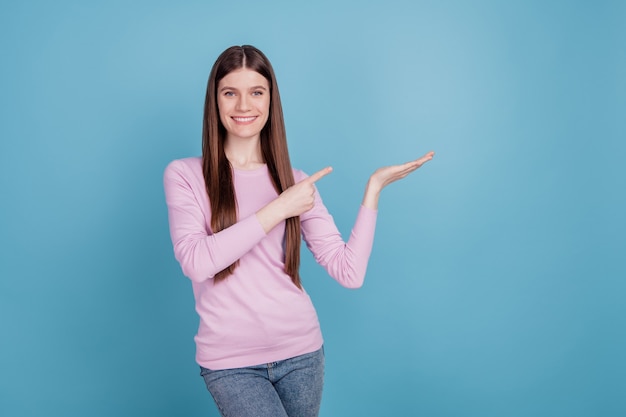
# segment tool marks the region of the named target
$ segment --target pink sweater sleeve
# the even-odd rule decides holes
[[[307,246],[313,254],[316,261],[327,270],[328,274],[343,286],[349,288],[360,288],[363,284],[367,267],[372,248],[376,223],[377,211],[361,206],[359,211],[349,239],[346,244],[337,228],[332,217],[324,205],[318,192],[316,192],[315,207],[300,216],[303,236]]]
[[[181,266],[183,273],[193,281],[200,282],[211,278],[240,258],[267,236],[254,214],[242,219],[235,224],[217,233],[211,233],[208,224],[210,224],[207,198],[203,179],[196,176],[183,161],[177,160],[169,164],[164,173],[164,187],[167,206],[171,238],[173,243],[175,256]]]

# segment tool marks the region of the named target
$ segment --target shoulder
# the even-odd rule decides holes
[[[204,187],[204,179],[202,167],[202,159],[199,157],[191,157],[171,161],[166,167],[164,171],[164,183],[173,182],[185,182],[192,186],[196,185]]]
[[[169,162],[165,169],[165,172],[172,171],[178,171],[182,170],[187,169],[193,170],[202,169],[202,161],[201,157],[189,157],[187,158],[177,159]]]
[[[164,171],[165,177],[172,176],[188,175],[199,171],[202,175],[202,161],[200,157],[191,157],[187,158],[179,159],[169,162]]]

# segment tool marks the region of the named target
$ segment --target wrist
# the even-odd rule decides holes
[[[380,194],[382,187],[375,182],[370,179],[367,184],[362,204],[364,206],[373,210],[377,210],[378,206],[378,202]]]
[[[267,233],[282,221],[286,219],[284,212],[284,206],[278,198],[277,198],[256,212],[256,215],[264,230]]]

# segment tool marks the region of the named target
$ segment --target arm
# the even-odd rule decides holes
[[[348,242],[344,243],[332,219],[317,193],[315,207],[301,216],[303,232],[307,245],[314,255],[316,261],[326,269],[330,275],[342,285],[349,288],[359,288],[363,283],[369,258],[372,249],[377,215],[378,202],[382,189],[392,183],[405,177],[433,158],[435,152],[430,152],[418,159],[404,164],[380,168],[373,173],[367,184],[362,204]]]
[[[214,277],[218,273],[239,259],[267,235],[255,215],[242,219],[235,224],[217,233],[209,233],[206,226],[206,218],[210,216],[206,194],[203,181],[198,181],[183,162],[173,161],[166,169],[164,175],[164,188],[168,211],[171,238],[173,243],[175,256],[180,264],[184,274],[194,282],[201,282]]]
[[[369,258],[372,249],[377,215],[377,211],[361,205],[349,239],[345,243],[332,218],[319,196],[316,192],[316,202],[314,208],[300,216],[303,236],[308,248],[312,253],[315,259],[338,283],[347,288],[359,288],[363,284]]]
[[[233,225],[216,233],[212,233],[208,228],[210,209],[201,172],[197,172],[182,161],[174,161],[167,166],[164,175],[164,184],[172,242],[174,246],[175,257],[179,262],[184,274],[195,282],[201,282],[214,277],[218,273],[242,257],[261,241],[271,229],[287,218],[296,216],[313,206],[314,182],[330,172],[331,168],[323,169],[305,180],[291,187],[274,200],[249,217],[241,219]]]

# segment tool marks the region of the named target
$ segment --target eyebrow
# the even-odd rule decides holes
[[[250,88],[249,90],[253,90],[260,89],[267,91],[267,88],[261,85],[257,85]],[[219,90],[220,92],[226,90],[235,90],[237,91],[239,89],[232,87],[228,86],[224,86]]]

